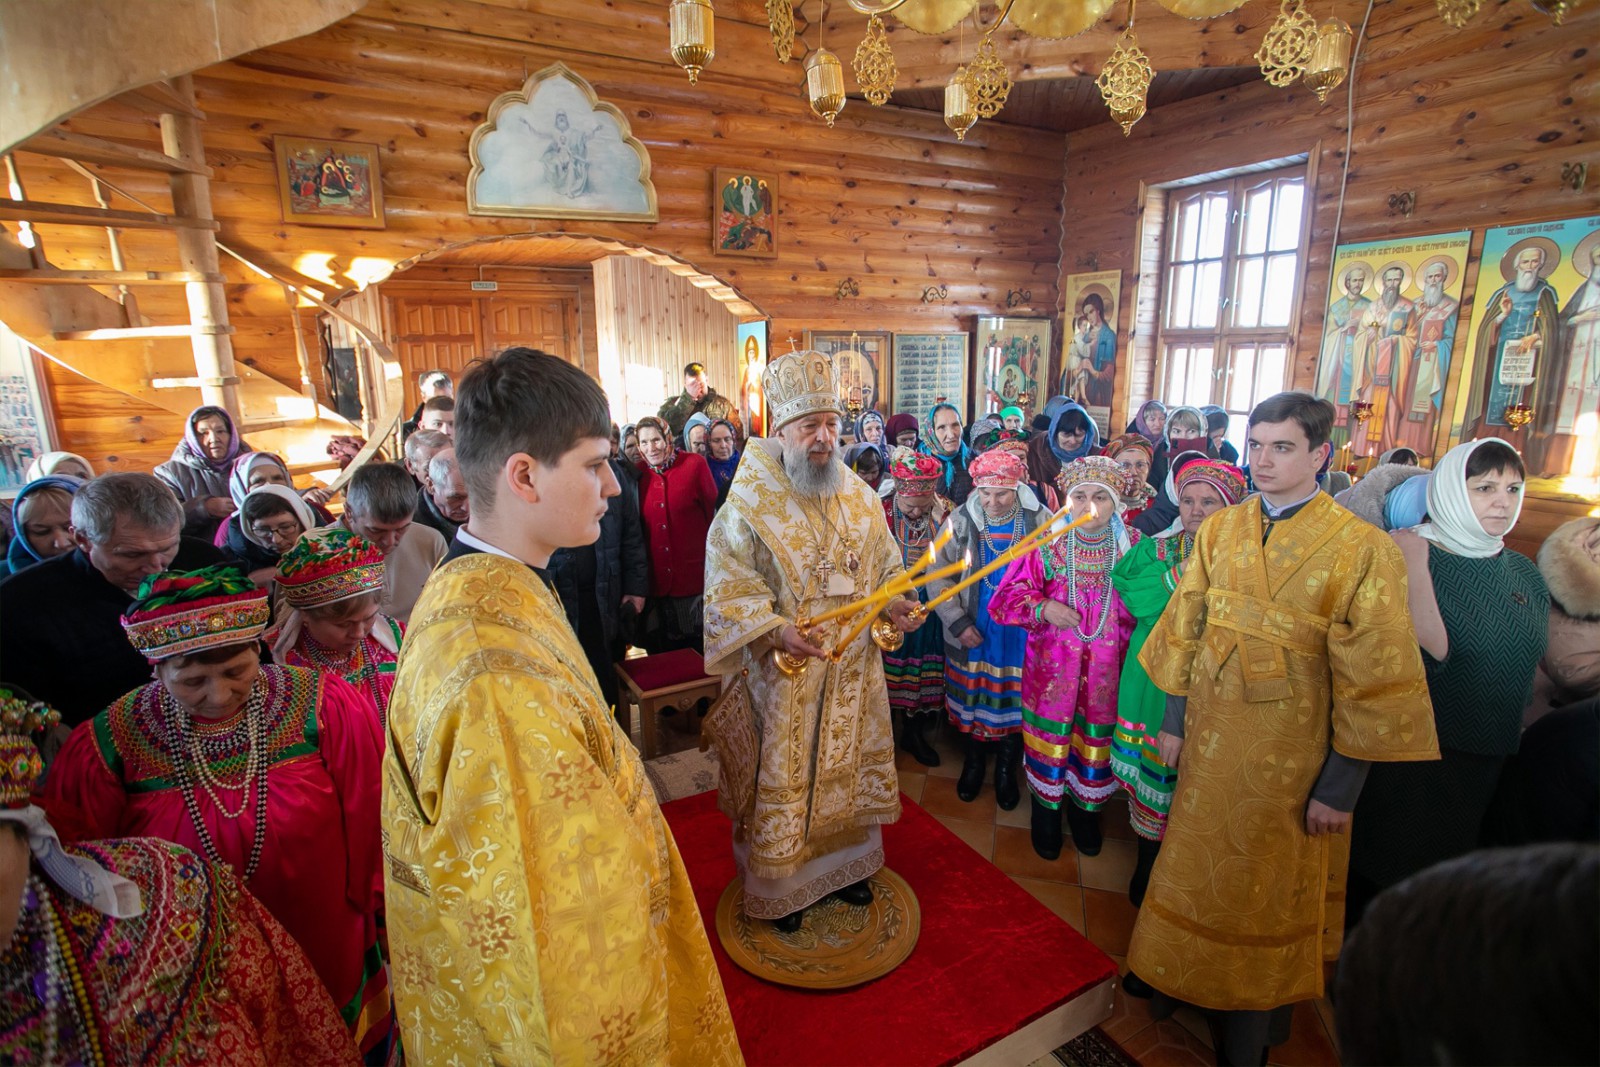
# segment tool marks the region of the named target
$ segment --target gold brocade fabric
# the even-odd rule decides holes
[[[632,745],[613,721],[561,605],[532,570],[504,557],[481,553],[446,562],[432,575],[411,617],[390,703],[383,794],[387,919],[397,1017],[408,1062],[425,1064],[735,1065],[742,1062],[728,1007],[682,861]]]
[[[1336,958],[1342,935],[1349,834],[1310,836],[1305,832],[1305,807],[1331,747],[1346,756],[1370,762],[1438,759],[1439,755],[1423,667],[1408,610],[1405,564],[1389,537],[1318,493],[1295,517],[1276,523],[1264,547],[1262,507],[1256,497],[1211,517],[1201,528],[1187,571],[1138,658],[1163,691],[1189,697],[1171,819],[1129,947],[1129,967],[1154,987],[1193,1004],[1221,1010],[1262,1010],[1323,995],[1323,960]]]
[[[705,659],[707,672],[734,676],[745,670],[757,744],[718,752],[723,761],[756,761],[754,798],[735,819],[735,839],[750,846],[747,870],[764,878],[786,878],[815,858],[863,841],[866,828],[898,820],[900,803],[887,692],[880,651],[866,635],[859,636],[836,665],[813,659],[799,676],[783,675],[771,661],[772,642],[785,625],[865,596],[903,571],[900,554],[885,520],[881,501],[861,479],[845,475],[837,495],[821,501],[797,496],[779,459],[757,444],[745,453],[727,500],[711,526],[706,568]],[[834,563],[833,596],[816,572],[825,557]],[[846,573],[847,542],[859,561],[855,575]],[[830,627],[821,638],[824,648],[840,639],[839,627]]]

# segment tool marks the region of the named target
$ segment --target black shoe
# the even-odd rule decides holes
[[[1038,798],[1030,795],[1032,807],[1031,816],[1031,837],[1034,850],[1042,858],[1048,861],[1053,861],[1059,858],[1063,845],[1063,841],[1060,810],[1049,807],[1041,802]]]
[[[963,767],[957,783],[958,797],[965,802],[972,802],[977,796],[982,787],[985,775],[986,743],[969,736],[965,739],[966,751]]]
[[[1063,797],[1063,806],[1067,811],[1066,818],[1074,845],[1079,854],[1092,857],[1101,853],[1103,842],[1099,813],[1086,811],[1080,808],[1067,797]]]
[[[996,757],[994,775],[994,786],[998,808],[1008,811],[1015,810],[1020,800],[1020,791],[1018,781],[1017,750],[1018,746],[1012,742],[1021,740],[1019,735],[1013,735],[995,744]]]
[[[1130,901],[1137,907],[1142,906],[1155,860],[1160,849],[1160,841],[1148,839],[1139,834],[1137,838],[1137,863],[1130,882],[1128,893]]]
[[[1122,991],[1129,996],[1141,999],[1150,999],[1155,995],[1156,990],[1137,976],[1131,969],[1121,980]]]
[[[801,908],[772,922],[779,933],[786,934],[792,934],[798,932],[802,926],[805,909]]]
[[[863,879],[832,893],[836,898],[848,904],[859,906],[870,905],[874,899],[874,895],[868,879]]]
[[[927,767],[938,767],[942,759],[926,738],[925,733],[933,721],[931,715],[906,716],[902,729],[900,746],[911,755],[919,763]]]

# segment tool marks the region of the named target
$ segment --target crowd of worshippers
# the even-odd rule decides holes
[[[1262,887],[1275,863],[1326,862],[1327,836],[1353,831],[1345,915],[1294,914],[1295,921],[1353,928],[1384,890],[1482,847],[1600,838],[1600,518],[1575,519],[1549,535],[1533,561],[1504,545],[1522,510],[1523,460],[1504,440],[1473,440],[1434,457],[1396,448],[1356,482],[1329,467],[1332,408],[1303,393],[1284,393],[1258,405],[1237,450],[1226,411],[1149,402],[1109,441],[1083,405],[1055,396],[1033,417],[1012,406],[971,423],[943,402],[921,417],[868,410],[837,428],[838,459],[876,493],[903,564],[985,566],[1046,522],[1074,526],[940,605],[882,663],[899,746],[920,765],[939,766],[943,738],[961,754],[958,797],[1014,810],[1027,793],[1033,848],[1043,860],[1102,851],[1102,809],[1123,790],[1138,850],[1127,895],[1140,910],[1123,986],[1134,995],[1234,1011],[1218,1053],[1248,1064],[1286,1033],[1281,1006],[1308,995],[1296,976],[1238,966],[1227,945],[1195,944],[1197,922],[1223,909],[1248,943],[1254,907],[1287,905]],[[282,457],[252,450],[224,409],[196,408],[170,460],[149,473],[102,473],[72,452],[40,456],[13,503],[0,602],[0,756],[4,756],[1,911],[0,1058],[10,1062],[99,1062],[233,1054],[232,1062],[379,1062],[392,1051],[392,1011],[384,954],[380,782],[386,714],[406,625],[429,576],[471,522],[468,485],[456,460],[452,382],[436,373],[405,429],[401,457],[363,463],[341,494],[299,488]],[[695,363],[657,415],[613,427],[610,466],[617,483],[593,545],[557,550],[545,573],[609,704],[616,704],[615,663],[628,652],[704,648],[708,538],[746,451],[740,416]],[[1222,666],[1245,634],[1276,633],[1244,667],[1242,692],[1224,691]],[[1240,784],[1247,750],[1278,745],[1277,780]],[[1291,841],[1269,812],[1295,790],[1310,796]],[[1332,722],[1296,716],[1318,694],[1332,703]],[[1406,925],[1402,903],[1380,908],[1387,932]],[[1318,624],[1330,597],[1343,597],[1338,628]],[[1192,779],[1189,805],[1172,805],[1181,767]],[[960,577],[923,587],[924,604]],[[1175,853],[1152,882],[1163,847]]]

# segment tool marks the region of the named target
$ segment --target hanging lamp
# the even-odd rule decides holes
[[[1303,76],[1304,83],[1315,92],[1320,102],[1325,102],[1329,93],[1344,82],[1349,67],[1353,34],[1348,24],[1337,18],[1330,18],[1321,25]]]
[[[710,0],[673,0],[669,12],[671,47],[670,52],[674,62],[686,70],[691,85],[697,84],[698,76],[715,55],[714,9]]]

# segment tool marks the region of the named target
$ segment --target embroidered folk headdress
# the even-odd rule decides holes
[[[1065,464],[1056,479],[1058,488],[1064,499],[1075,488],[1082,485],[1098,485],[1107,489],[1118,503],[1119,511],[1124,499],[1137,495],[1140,480],[1109,456],[1087,456]]]
[[[894,482],[896,492],[906,496],[920,496],[933,494],[943,470],[942,464],[933,457],[919,453],[909,447],[897,446],[891,456],[889,468],[890,475]]]
[[[1027,479],[1026,461],[1022,456],[1007,448],[995,448],[979,456],[971,462],[968,469],[975,488],[992,488],[1015,489]]]
[[[151,663],[206,648],[245,643],[258,639],[268,625],[270,610],[268,591],[255,586],[246,574],[233,565],[221,564],[190,572],[168,572],[150,576],[141,585],[138,596],[120,621],[131,642]]]
[[[385,577],[383,552],[376,545],[345,529],[330,527],[309,532],[301,537],[280,559],[277,570],[277,583],[291,607],[302,610],[319,607],[383,589]]]
[[[785,354],[771,361],[762,374],[762,386],[770,412],[772,430],[776,432],[788,423],[808,415],[821,412],[842,415],[834,366],[829,356],[815,351],[799,351]]]
[[[1176,480],[1176,489],[1180,496],[1185,485],[1195,481],[1200,481],[1216,489],[1226,505],[1230,506],[1239,503],[1247,493],[1245,477],[1239,468],[1221,461],[1207,459],[1191,461],[1184,466]]]

